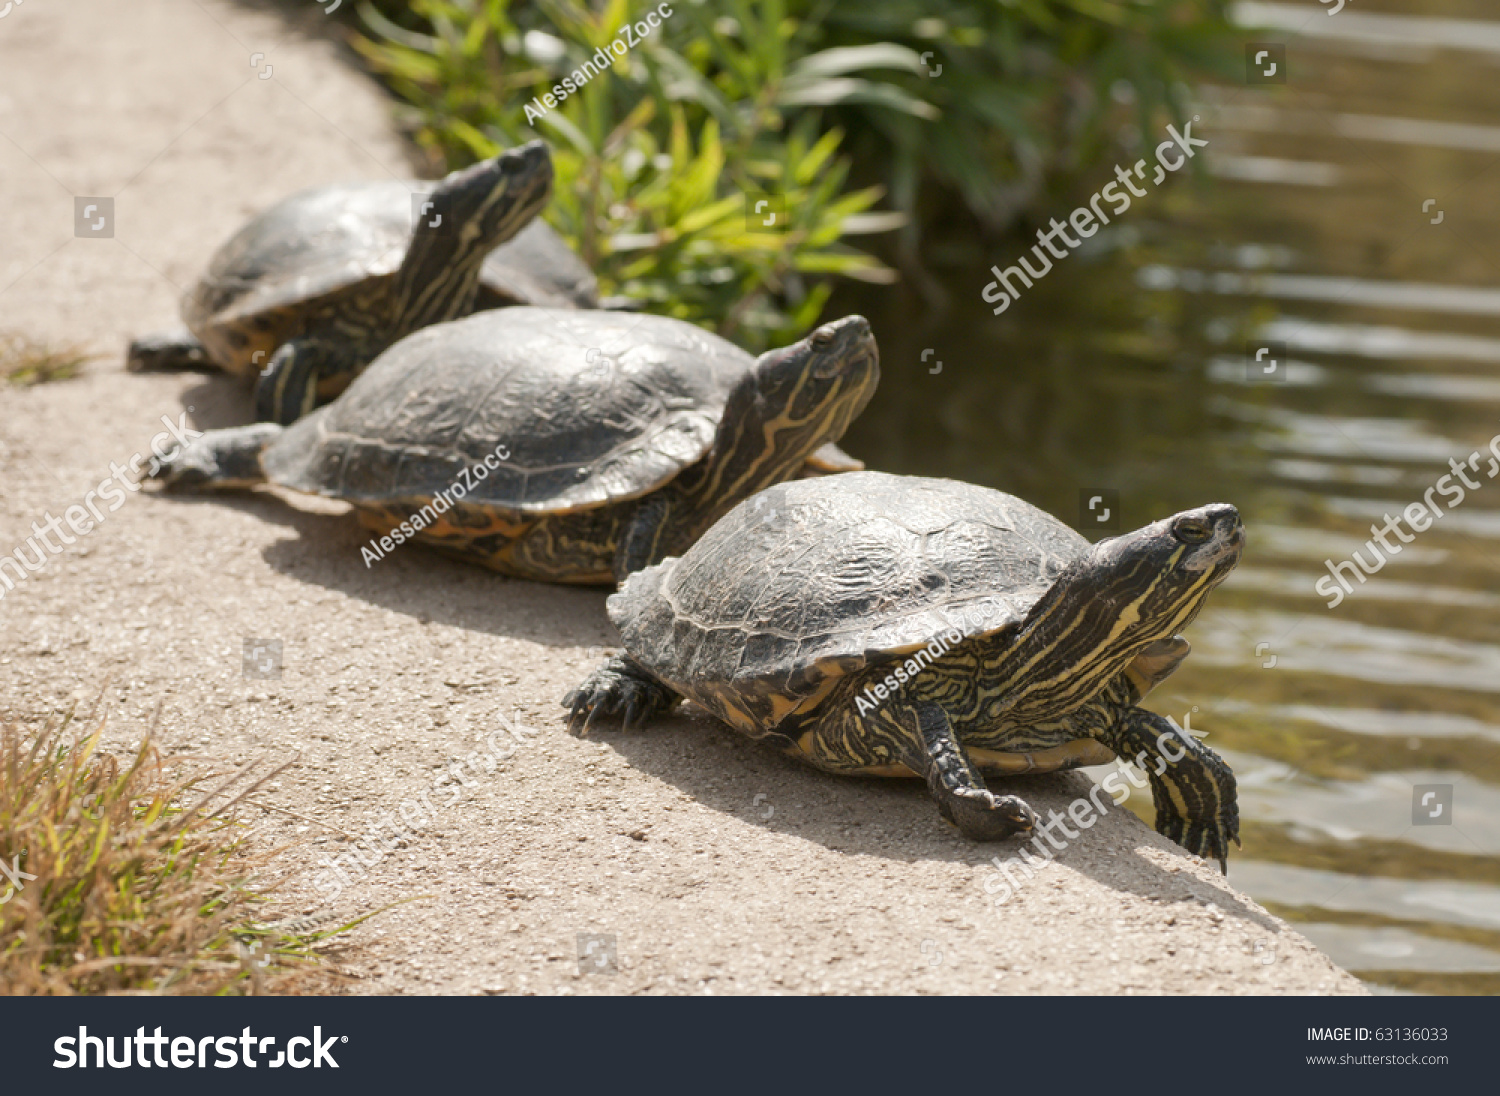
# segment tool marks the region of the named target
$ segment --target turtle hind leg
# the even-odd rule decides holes
[[[126,352],[126,370],[132,372],[147,372],[181,370],[204,370],[214,368],[214,364],[203,344],[185,326],[142,336],[131,341]]]
[[[185,446],[175,448],[160,460],[153,460],[146,477],[170,489],[225,489],[249,487],[267,480],[260,462],[261,452],[282,434],[284,427],[270,423],[257,423],[246,426],[208,431]]]
[[[563,699],[562,705],[571,709],[568,724],[570,732],[587,734],[601,717],[621,713],[623,730],[628,730],[632,723],[645,723],[669,710],[680,698],[678,694],[659,681],[638,664],[623,655],[609,659]]]

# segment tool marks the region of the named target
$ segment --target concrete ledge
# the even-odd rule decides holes
[[[428,894],[355,930],[352,963],[358,992],[1361,993],[1364,988],[1279,920],[1121,810],[1113,811],[999,907],[984,885],[1015,845],[973,846],[943,825],[919,784],[830,778],[754,746],[702,716],[682,715],[648,730],[579,740],[564,734],[559,702],[613,640],[600,593],[512,582],[410,547],[367,569],[358,551],[366,536],[341,507],[256,494],[215,501],[164,499],[140,492],[0,600],[0,694],[11,717],[40,713],[110,678],[115,741],[130,741],[164,698],[164,745],[239,762],[257,754],[303,755],[268,798],[355,836],[427,789],[434,807],[425,829],[335,887],[325,865],[348,850],[340,834],[268,813],[267,834],[309,842],[279,859],[291,881],[285,912],[360,911]],[[187,407],[198,427],[245,421],[249,396],[225,377],[125,375],[121,355],[128,336],[174,323],[177,298],[218,244],[252,211],[297,188],[331,180],[408,174],[409,160],[379,88],[274,12],[212,0],[34,0],[1,21],[0,168],[8,200],[0,206],[0,321],[36,338],[85,342],[103,355],[83,379],[0,393],[0,550],[9,551],[48,513],[59,515]],[[1077,774],[1005,782],[1040,811],[1062,810],[1089,785]],[[437,780],[505,723],[517,729],[493,770],[463,769],[468,786]],[[114,197],[114,238],[74,237],[74,196]],[[285,665],[276,681],[242,677],[244,639],[279,638]]]

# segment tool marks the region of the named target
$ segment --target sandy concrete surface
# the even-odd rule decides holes
[[[135,740],[160,701],[164,752],[242,761],[300,759],[260,799],[297,815],[249,810],[268,840],[302,842],[279,857],[279,915],[356,912],[423,895],[353,931],[341,955],[354,993],[1361,993],[1360,984],[1221,877],[1121,811],[1110,814],[1000,908],[984,891],[988,860],[1015,847],[971,845],[943,824],[920,785],[827,777],[741,740],[699,712],[651,728],[578,740],[564,733],[559,702],[613,639],[601,592],[514,582],[410,546],[368,569],[359,556],[365,534],[343,507],[259,493],[217,500],[165,499],[142,490],[0,599],[0,717],[38,718],[105,683],[114,746]],[[411,158],[380,90],[345,60],[316,4],[286,13],[218,0],[29,0],[0,21],[0,325],[45,340],[83,342],[101,355],[81,379],[0,393],[0,548],[6,552],[148,446],[164,415],[209,428],[248,420],[248,392],[224,377],[125,374],[121,354],[128,336],[174,322],[177,298],[217,245],[252,211],[306,184],[410,173]],[[387,811],[428,791],[429,824],[335,894],[322,866]],[[1076,774],[1008,782],[1040,811],[1063,809],[1089,785]],[[114,237],[75,237],[75,196],[114,198]],[[247,680],[242,657],[247,637],[280,641],[282,676]],[[493,772],[461,767],[467,788],[444,773],[509,722]]]

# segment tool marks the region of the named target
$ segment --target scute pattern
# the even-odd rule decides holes
[[[722,713],[735,705],[732,693],[783,694],[792,702],[815,696],[829,678],[895,658],[955,628],[967,637],[1016,626],[1066,566],[1090,548],[1085,538],[1013,495],[954,481],[858,472],[780,484],[741,504],[711,529],[689,552],[632,576],[609,601],[609,612],[631,654],[671,686]]]
[[[338,401],[294,423],[264,458],[270,478],[293,489],[358,501],[429,497],[462,481],[469,501],[507,509],[518,514],[566,513],[638,497],[655,490],[708,453],[730,390],[755,363],[750,355],[717,336],[680,321],[647,315],[521,307],[486,312],[410,335],[385,351]],[[498,469],[477,475],[485,457],[502,444],[510,450]]]
[[[190,328],[203,337],[199,327],[216,327],[299,302],[312,301],[341,290],[364,278],[389,275],[399,267],[411,235],[411,185],[394,180],[317,187],[299,192],[255,216],[218,250],[202,280],[184,299],[183,314]]]

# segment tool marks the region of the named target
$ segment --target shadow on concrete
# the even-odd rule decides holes
[[[1030,844],[1018,838],[990,844],[972,843],[941,818],[923,783],[916,780],[847,777],[824,773],[740,735],[701,710],[688,707],[648,727],[623,732],[595,727],[589,736],[609,745],[635,768],[659,778],[706,806],[767,830],[802,838],[847,854],[908,862],[937,861],[967,864],[992,875],[991,857],[1009,860]],[[1171,872],[1133,848],[1143,842],[1186,858],[1189,854],[1153,832],[1123,805],[1069,842],[1056,860],[1107,887],[1161,902],[1212,902],[1228,915],[1241,917],[1276,935],[1281,930],[1268,916],[1242,903],[1228,887],[1205,883],[1189,874]],[[990,777],[989,786],[999,794],[1018,794],[1045,818],[1051,810],[1063,815],[1071,802],[1087,795],[1093,784],[1080,773],[1056,773],[1002,780]],[[1024,887],[1050,887],[1051,869],[1041,869]]]

